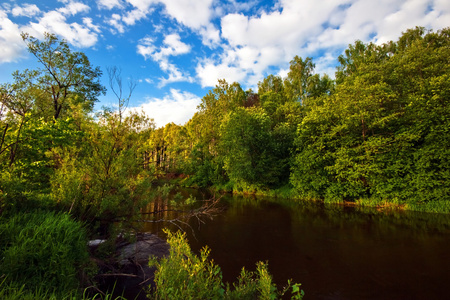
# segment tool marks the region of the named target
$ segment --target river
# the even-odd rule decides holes
[[[289,279],[302,284],[306,299],[448,299],[450,280],[450,216],[441,214],[432,214],[404,211],[382,210],[300,201],[292,201],[227,195],[219,202],[223,210],[211,219],[205,218],[201,224],[195,218],[190,221],[190,227],[184,226],[192,249],[197,252],[206,245],[211,249],[210,257],[221,267],[225,281],[233,283],[244,265],[247,270],[254,270],[256,261],[267,261],[275,283],[281,286]],[[162,226],[159,222],[158,225],[147,225],[144,230],[160,233]]]

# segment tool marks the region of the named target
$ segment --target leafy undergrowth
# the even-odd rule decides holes
[[[273,282],[266,263],[260,262],[257,263],[255,272],[248,271],[243,268],[240,275],[235,283],[231,286],[223,283],[221,268],[208,258],[210,251],[207,247],[203,248],[199,256],[195,255],[191,250],[184,233],[179,232],[173,233],[166,230],[170,247],[170,252],[169,256],[160,260],[156,258],[152,258],[148,264],[152,267],[156,267],[155,278],[156,288],[147,295],[153,299],[272,299],[278,299],[290,293],[291,299],[302,299],[304,294],[300,288],[300,284],[294,284],[288,280],[287,287],[279,291]]]

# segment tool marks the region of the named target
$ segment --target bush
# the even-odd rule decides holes
[[[85,230],[81,224],[71,219],[68,214],[38,211],[33,213],[21,213],[4,220],[0,224],[0,276],[6,278],[6,284],[11,285],[24,286],[26,291],[33,291],[40,290],[64,294],[72,292],[79,287],[78,273],[89,260],[87,249],[87,240]]]
[[[187,241],[184,233],[178,232],[174,234],[166,230],[170,247],[170,255],[160,260],[154,257],[149,260],[149,267],[156,267],[155,280],[156,287],[154,291],[147,296],[154,299],[276,299],[282,296],[287,292],[289,288],[292,288],[292,299],[302,299],[304,293],[299,288],[301,284],[292,284],[288,280],[288,286],[282,291],[278,291],[272,280],[272,278],[267,269],[267,264],[261,262],[257,263],[257,267],[256,272],[248,272],[243,268],[237,282],[233,284],[233,289],[223,283],[221,270],[219,266],[215,265],[213,261],[208,259],[210,250],[206,247],[201,250],[200,257],[193,254]]]

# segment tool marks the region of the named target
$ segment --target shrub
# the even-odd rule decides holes
[[[248,272],[243,268],[237,282],[233,284],[233,289],[228,285],[225,286],[222,280],[221,268],[208,258],[210,250],[206,247],[201,250],[200,257],[196,256],[191,250],[184,233],[172,233],[166,230],[170,247],[170,252],[169,256],[159,260],[153,256],[149,262],[149,267],[156,267],[155,278],[155,282],[156,288],[148,296],[154,299],[265,299],[276,299],[282,296],[287,292],[289,288],[292,288],[292,299],[302,299],[304,293],[299,288],[300,284],[292,284],[288,280],[288,287],[281,292],[277,290],[267,269],[267,264],[261,262],[257,263],[257,268],[256,272]]]

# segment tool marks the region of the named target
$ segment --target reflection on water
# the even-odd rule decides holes
[[[269,261],[269,269],[276,283],[282,285],[290,278],[301,283],[306,295],[306,299],[443,299],[447,297],[450,280],[450,219],[448,215],[395,211],[380,211],[376,210],[308,202],[278,201],[253,197],[227,196],[221,201],[226,209],[212,220],[206,220],[200,227],[197,221],[192,221],[190,229],[186,229],[192,248],[197,251],[207,244],[211,249],[211,257],[221,268],[226,281],[234,281],[243,266],[253,271],[256,261]],[[146,227],[146,230],[155,232],[162,228]]]

